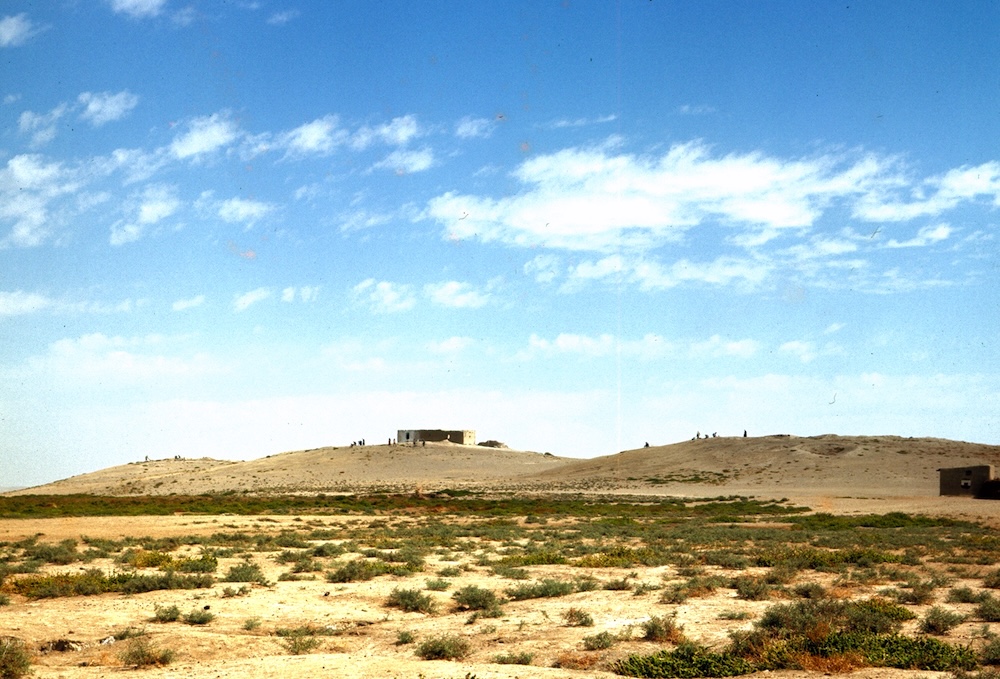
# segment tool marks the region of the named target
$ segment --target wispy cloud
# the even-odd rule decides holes
[[[126,90],[117,93],[105,92],[98,93],[84,92],[78,96],[78,102],[85,107],[80,116],[89,121],[95,128],[110,122],[122,119],[127,115],[138,105],[139,97]]]
[[[415,116],[411,114],[395,118],[388,122],[377,126],[363,126],[354,133],[351,144],[354,148],[359,150],[364,149],[376,142],[399,146],[404,145],[421,134],[420,127]]]
[[[286,24],[296,18],[300,16],[300,11],[293,9],[291,10],[287,10],[274,13],[267,19],[266,23],[270,25],[278,26]]]
[[[564,118],[558,119],[547,124],[544,126],[552,129],[571,128],[581,127],[599,124],[604,124],[616,121],[618,116],[613,114],[592,118],[582,118],[570,119]]]
[[[453,336],[440,341],[432,341],[427,344],[427,348],[431,353],[443,355],[452,355],[460,353],[472,345],[475,341],[471,338],[463,336]]]
[[[306,303],[315,301],[318,297],[320,288],[317,286],[307,286],[297,287],[291,286],[283,289],[281,298],[283,302],[292,303],[298,298],[301,302]]]
[[[195,158],[208,154],[232,143],[238,136],[238,126],[224,113],[216,113],[209,116],[195,118],[188,124],[186,132],[176,137],[169,147],[171,151],[177,159]]]
[[[284,133],[279,138],[279,145],[285,148],[289,156],[317,154],[327,154],[348,141],[349,133],[339,127],[339,119],[333,115],[328,115],[304,124],[294,129]]]
[[[412,309],[416,303],[416,297],[411,286],[387,281],[377,281],[373,278],[369,278],[354,286],[352,293],[356,299],[366,304],[376,313],[396,313]]]
[[[855,216],[874,222],[906,221],[921,217],[939,215],[963,202],[982,197],[988,198],[994,206],[1000,206],[1000,162],[991,161],[977,166],[965,166],[953,169],[915,184],[902,177],[866,195],[858,203],[854,210]],[[908,191],[910,200],[904,199],[899,195]]]
[[[235,311],[239,312],[244,311],[256,303],[269,299],[272,295],[271,289],[264,287],[260,287],[235,297],[233,304]]]
[[[907,248],[922,247],[946,240],[951,236],[952,232],[951,226],[947,224],[939,224],[922,227],[914,237],[905,241],[899,241],[892,239],[887,242],[885,247],[890,248]]]
[[[16,290],[18,291],[0,291],[0,317],[22,315],[37,312],[53,306],[54,301],[44,295]]]
[[[181,202],[176,196],[174,187],[165,185],[152,185],[146,187],[143,191],[130,197],[126,204],[127,217],[115,223],[111,228],[110,245],[118,246],[139,240],[143,235],[147,228],[158,223],[174,214],[181,206]]]
[[[420,150],[410,150],[402,149],[394,151],[373,166],[374,168],[391,170],[397,174],[412,174],[426,170],[434,166],[435,162],[433,152],[428,147]]]
[[[113,12],[123,14],[135,19],[154,17],[160,15],[167,3],[167,0],[107,0]]]
[[[47,113],[41,114],[30,111],[23,111],[19,118],[19,133],[30,136],[30,144],[33,149],[46,145],[54,139],[57,133],[57,123],[64,116],[68,109],[67,104],[60,104]]]
[[[685,115],[708,115],[716,112],[718,110],[713,106],[702,104],[698,105],[688,104],[680,105],[676,110],[678,114]]]
[[[473,138],[487,138],[491,136],[497,123],[495,119],[485,118],[474,118],[466,116],[461,119],[455,126],[455,135],[460,138],[466,139]]]
[[[189,299],[176,300],[172,305],[172,309],[175,311],[183,311],[201,306],[206,302],[206,296],[202,294]]]
[[[250,225],[272,213],[276,209],[273,205],[263,202],[250,199],[232,198],[222,201],[218,204],[217,215],[223,220],[230,223],[244,223]]]
[[[18,47],[24,44],[35,35],[41,32],[44,29],[32,22],[26,13],[19,13],[21,14],[4,16],[0,21],[0,48]]]
[[[486,305],[490,299],[489,293],[477,290],[467,283],[455,281],[448,281],[439,283],[429,284],[424,287],[424,294],[436,305],[454,308],[479,308]]]

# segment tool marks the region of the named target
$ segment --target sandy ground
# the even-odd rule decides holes
[[[27,639],[34,649],[59,638],[81,641],[83,650],[37,654],[36,677],[74,679],[111,676],[247,678],[324,676],[443,678],[612,677],[605,669],[612,659],[656,650],[655,645],[634,638],[603,652],[585,652],[581,638],[606,630],[617,634],[655,615],[675,614],[690,638],[710,643],[725,641],[727,631],[751,623],[720,619],[720,614],[742,610],[755,616],[774,603],[736,600],[731,589],[678,605],[659,604],[656,591],[635,598],[632,593],[600,590],[556,598],[507,603],[504,617],[467,624],[468,613],[454,611],[449,593],[470,583],[500,591],[511,584],[466,561],[471,569],[452,579],[451,590],[432,593],[441,606],[437,614],[404,613],[384,606],[391,589],[421,587],[440,567],[457,564],[430,559],[424,576],[379,578],[365,583],[331,584],[324,580],[277,582],[278,575],[289,569],[266,554],[253,555],[273,584],[236,597],[224,595],[225,582],[205,590],[152,592],[133,596],[107,595],[30,601],[17,597],[0,609],[0,634]],[[576,461],[535,453],[462,446],[324,448],[276,455],[244,463],[176,459],[138,462],[69,479],[29,492],[142,494],[241,491],[349,491],[376,488],[412,491],[449,487],[531,493],[614,493],[700,497],[739,495],[778,499],[836,514],[908,512],[976,520],[1000,526],[1000,502],[937,496],[937,468],[970,464],[1000,464],[1000,448],[959,442],[891,437],[776,437],[712,439],[639,449],[592,460]],[[106,517],[0,521],[0,542],[39,535],[44,542],[95,537],[207,535],[221,531],[274,532],[282,529],[334,525],[330,516],[268,517],[175,515],[162,517]],[[100,641],[129,626],[144,627],[156,645],[178,651],[175,663],[143,671],[123,668],[118,656],[124,642],[102,645]],[[412,645],[395,645],[398,633],[415,631],[418,641],[444,632],[468,638],[473,650],[465,661],[423,661],[415,656]],[[338,631],[310,655],[291,655],[274,630],[307,624],[328,626]],[[183,613],[207,607],[218,617],[205,627],[150,621],[157,606],[177,606]],[[637,581],[658,582],[676,575],[669,567],[620,570],[603,568],[597,575],[606,581],[635,571]],[[934,676],[932,672],[869,669],[852,674],[858,679],[898,679]],[[571,606],[587,610],[596,620],[593,628],[566,627],[562,616]],[[534,578],[580,576],[574,567],[529,567]],[[496,664],[495,656],[511,652],[533,652],[532,666]],[[982,624],[966,623],[951,633],[949,640],[965,644]],[[822,673],[781,672],[787,679],[813,678]],[[114,568],[110,562],[96,562],[85,567]],[[239,559],[221,561],[219,574]],[[244,629],[249,619],[259,620],[259,628]],[[46,567],[54,573],[81,567]]]

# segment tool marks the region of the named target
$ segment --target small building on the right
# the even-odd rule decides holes
[[[988,494],[983,492],[987,487],[994,485],[994,473],[992,465],[975,465],[971,466],[939,469],[939,482],[940,496],[963,496],[982,497]]]

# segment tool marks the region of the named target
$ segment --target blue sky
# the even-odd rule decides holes
[[[995,3],[873,2],[528,2],[470,3],[73,0],[55,3],[6,0],[0,17],[0,486],[36,484],[150,455],[247,459],[287,450],[388,440],[398,428],[470,428],[515,447],[583,458],[705,434],[897,434],[1000,443],[997,228],[1000,193],[999,5]]]

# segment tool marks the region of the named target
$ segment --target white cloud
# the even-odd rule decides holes
[[[217,214],[220,218],[229,223],[243,222],[249,225],[267,216],[274,210],[274,205],[249,199],[231,198],[220,203]]]
[[[436,163],[432,150],[428,148],[418,150],[397,150],[391,153],[383,160],[375,164],[372,168],[388,169],[398,174],[411,174],[429,169]]]
[[[78,102],[84,106],[81,117],[91,122],[94,127],[98,127],[112,121],[120,120],[127,115],[138,105],[139,97],[126,90],[116,93],[105,92],[99,93],[83,92],[78,97]]]
[[[729,356],[748,358],[756,354],[760,348],[760,343],[753,339],[734,340],[726,340],[716,334],[705,341],[694,343],[690,346],[690,353],[694,356],[710,356],[714,357]]]
[[[196,353],[183,356],[171,356],[157,351],[181,340],[156,335],[128,338],[94,333],[71,339],[62,339],[50,344],[46,354],[29,359],[27,369],[32,372],[41,372],[62,378],[105,382],[109,380],[131,382],[155,379],[201,376],[220,372],[223,368],[204,353]]]
[[[26,13],[19,13],[21,14],[4,16],[0,21],[0,48],[15,47],[23,45],[32,37],[41,31],[42,29],[32,22]]]
[[[282,294],[282,301],[288,303],[294,302],[297,294],[300,301],[304,303],[315,301],[317,298],[320,290],[319,286],[303,286],[298,288],[291,286],[283,289]]]
[[[424,285],[424,294],[434,303],[441,306],[456,308],[479,308],[486,305],[490,299],[490,294],[476,290],[470,284],[456,281],[449,281],[433,284]]]
[[[712,106],[703,104],[699,105],[684,104],[676,108],[677,112],[683,115],[705,115],[714,113],[718,110]]]
[[[20,315],[37,312],[51,307],[55,304],[51,299],[43,295],[35,293],[28,293],[18,290],[12,292],[0,291],[0,317]]]
[[[269,288],[261,287],[235,297],[233,304],[235,310],[240,312],[245,310],[256,303],[270,298],[272,294]]]
[[[170,147],[171,151],[176,158],[182,159],[200,156],[217,150],[233,142],[238,136],[238,126],[224,114],[216,113],[209,116],[196,118],[189,123],[187,132],[175,138]]]
[[[836,322],[831,324],[823,331],[825,335],[826,334],[833,334],[838,332],[844,328],[847,324]]]
[[[332,114],[304,124],[294,129],[284,133],[279,138],[279,144],[287,149],[288,155],[328,154],[338,146],[346,142],[348,135],[347,131],[340,128],[338,118]]]
[[[206,299],[205,295],[198,295],[192,298],[175,301],[172,305],[172,309],[175,311],[182,311],[201,306],[205,303]]]
[[[270,25],[283,25],[300,16],[300,12],[293,9],[274,13],[267,19],[266,23]]]
[[[495,128],[496,123],[493,119],[485,118],[473,118],[468,116],[463,118],[455,125],[455,135],[463,139],[474,138],[486,138],[491,136]]]
[[[127,218],[115,223],[111,228],[110,244],[116,246],[135,241],[141,238],[148,226],[154,225],[171,216],[181,207],[181,202],[176,196],[174,187],[166,185],[149,185],[141,192],[132,196],[127,203],[126,210],[130,214]]]
[[[416,298],[410,285],[394,283],[386,281],[376,281],[372,277],[356,285],[352,290],[354,297],[367,303],[375,313],[393,313],[411,310],[416,304]]]
[[[35,148],[45,145],[54,139],[57,133],[57,126],[58,122],[68,110],[67,104],[60,104],[46,114],[38,114],[31,111],[23,111],[19,118],[19,132],[31,136],[30,145]]]
[[[8,160],[6,166],[0,169],[0,222],[12,222],[11,232],[0,242],[0,249],[10,246],[30,247],[40,245],[48,236],[55,221],[49,211],[49,204],[60,197],[77,193],[82,185],[76,173],[57,162],[47,162],[42,156],[35,154],[13,156]]]
[[[881,190],[869,193],[854,207],[855,216],[874,222],[906,221],[920,217],[939,215],[963,202],[985,196],[991,198],[993,205],[1000,205],[1000,162],[991,161],[978,166],[954,168],[941,175],[930,177],[914,187],[910,182],[898,179]],[[898,192],[909,188],[909,201],[899,198]],[[897,189],[897,194],[891,194],[890,189]]]
[[[427,346],[429,352],[436,354],[450,355],[459,353],[463,351],[473,344],[472,338],[461,336],[453,336],[444,340],[429,342]]]
[[[393,214],[389,213],[374,213],[364,209],[360,209],[355,211],[341,216],[341,231],[346,232],[357,231],[383,225],[389,223],[393,218]]]
[[[421,134],[420,127],[415,116],[411,114],[393,119],[389,122],[375,127],[365,126],[359,129],[354,135],[351,144],[357,150],[364,149],[376,142],[400,146],[404,145]]]
[[[134,19],[159,16],[166,4],[168,0],[107,0],[113,12],[125,14]]]
[[[755,153],[714,156],[708,147],[694,142],[676,145],[660,156],[613,155],[607,147],[573,148],[532,158],[522,163],[512,175],[523,185],[519,193],[498,198],[447,192],[428,202],[426,216],[443,225],[448,238],[465,238],[524,247],[543,247],[593,251],[644,250],[684,238],[687,231],[710,220],[754,235],[758,246],[789,229],[800,231],[810,228],[834,198],[852,199],[881,182],[885,164],[870,156],[850,164],[835,156],[788,160]]]
[[[735,285],[745,289],[752,289],[760,286],[768,277],[775,265],[763,259],[722,256],[707,262],[694,262],[682,258],[667,266],[655,259],[649,258],[628,259],[619,255],[611,255],[595,261],[586,259],[570,269],[568,280],[563,287],[563,291],[573,291],[588,281],[608,279],[615,283],[624,281],[634,283],[644,290],[659,290],[672,288],[687,283],[698,283],[722,286]]]
[[[559,274],[561,270],[561,264],[559,258],[553,255],[538,255],[524,265],[524,271],[526,275],[534,277],[537,282],[544,283],[552,282]]]
[[[604,124],[617,120],[618,116],[614,114],[593,118],[559,119],[548,124],[545,126],[553,129],[572,128],[588,126],[596,124]]]
[[[940,242],[949,238],[952,233],[952,228],[947,224],[939,224],[922,227],[918,232],[916,236],[908,240],[902,242],[892,239],[886,243],[886,248],[902,248],[921,247]]]

